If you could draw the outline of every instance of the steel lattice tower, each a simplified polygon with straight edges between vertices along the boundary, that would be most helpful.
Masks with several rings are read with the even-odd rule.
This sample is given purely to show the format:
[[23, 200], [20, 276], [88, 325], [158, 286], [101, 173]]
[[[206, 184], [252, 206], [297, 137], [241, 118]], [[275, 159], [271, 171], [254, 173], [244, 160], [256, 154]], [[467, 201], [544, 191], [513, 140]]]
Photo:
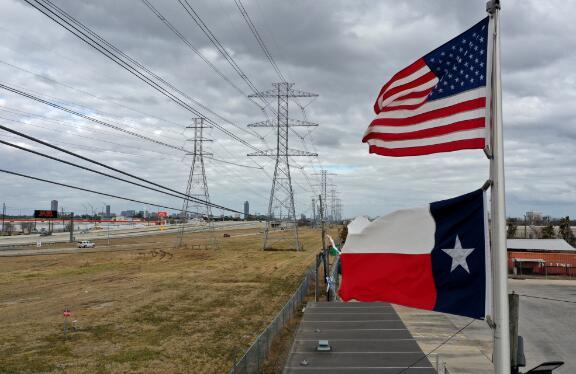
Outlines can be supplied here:
[[320, 173], [315, 173], [314, 175], [320, 175], [320, 185], [314, 185], [320, 188], [320, 194], [322, 198], [323, 204], [322, 208], [322, 212], [321, 212], [323, 216], [325, 221], [331, 222], [330, 216], [331, 210], [330, 206], [331, 206], [330, 200], [328, 196], [328, 187], [335, 187], [334, 183], [328, 183], [328, 175], [333, 176], [338, 175], [333, 173], [328, 173], [328, 171], [324, 169], [320, 169]]
[[204, 155], [210, 155], [212, 154], [204, 152], [203, 142], [213, 141], [203, 137], [203, 130], [212, 127], [204, 125], [204, 118], [193, 118], [193, 125], [185, 127], [194, 130], [194, 137], [186, 140], [193, 142], [193, 151], [187, 154], [192, 156], [192, 161], [188, 178], [186, 191], [186, 195], [204, 201], [200, 202], [194, 200], [184, 199], [181, 213], [181, 225], [178, 238], [178, 247], [182, 246], [184, 232], [188, 222], [189, 217], [187, 213], [189, 209], [199, 215], [192, 220], [192, 227], [194, 231], [208, 231], [210, 234], [206, 247], [212, 246], [216, 250], [217, 244], [215, 234], [207, 180], [204, 161]]
[[[293, 83], [282, 82], [273, 84], [274, 89], [254, 94], [249, 97], [272, 98], [277, 99], [276, 123], [265, 121], [247, 125], [256, 128], [262, 127], [271, 128], [276, 128], [276, 148], [250, 154], [247, 156], [262, 156], [275, 158], [275, 166], [268, 208], [268, 213], [263, 242], [263, 249], [275, 248], [280, 249], [293, 249], [300, 250], [301, 246], [299, 241], [297, 221], [294, 202], [294, 193], [291, 179], [289, 158], [295, 156], [317, 156], [317, 154], [289, 148], [289, 127], [302, 127], [319, 126], [307, 121], [289, 120], [289, 99], [300, 97], [315, 97], [319, 95], [293, 89]], [[275, 228], [281, 229], [279, 233], [271, 235], [271, 231]], [[294, 242], [293, 246], [287, 245], [279, 245], [280, 241], [287, 243]]]

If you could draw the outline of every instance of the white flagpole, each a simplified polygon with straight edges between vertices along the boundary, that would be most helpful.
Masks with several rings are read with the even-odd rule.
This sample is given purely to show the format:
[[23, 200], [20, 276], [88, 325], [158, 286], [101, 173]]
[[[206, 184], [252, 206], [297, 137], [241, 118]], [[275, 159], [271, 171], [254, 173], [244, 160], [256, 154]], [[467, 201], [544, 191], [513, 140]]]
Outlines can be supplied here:
[[493, 290], [494, 304], [494, 320], [495, 324], [494, 337], [494, 366], [496, 374], [510, 374], [510, 343], [507, 281], [508, 275], [506, 232], [505, 191], [502, 117], [502, 99], [501, 90], [499, 17], [500, 5], [500, 0], [490, 0], [487, 5], [487, 9], [490, 14], [492, 27], [489, 31], [492, 42], [492, 79], [491, 90], [492, 156], [490, 164], [490, 168], [492, 183], [491, 204], [492, 249], [494, 264], [494, 286]]

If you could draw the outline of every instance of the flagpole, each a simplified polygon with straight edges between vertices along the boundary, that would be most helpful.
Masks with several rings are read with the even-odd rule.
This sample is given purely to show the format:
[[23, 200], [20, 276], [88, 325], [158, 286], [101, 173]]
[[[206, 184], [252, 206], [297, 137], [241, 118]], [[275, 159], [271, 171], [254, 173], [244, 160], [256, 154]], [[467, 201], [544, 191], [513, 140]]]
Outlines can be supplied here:
[[494, 366], [496, 374], [510, 374], [510, 345], [508, 300], [507, 281], [508, 275], [506, 231], [505, 192], [502, 115], [502, 105], [500, 59], [500, 27], [499, 22], [500, 0], [492, 0], [487, 3], [487, 10], [491, 17], [490, 21], [492, 25], [490, 37], [492, 41], [492, 74], [491, 85], [492, 137], [490, 169], [492, 184], [491, 208], [492, 248], [494, 267], [494, 287], [493, 291], [494, 303], [494, 320], [495, 324], [494, 337]]

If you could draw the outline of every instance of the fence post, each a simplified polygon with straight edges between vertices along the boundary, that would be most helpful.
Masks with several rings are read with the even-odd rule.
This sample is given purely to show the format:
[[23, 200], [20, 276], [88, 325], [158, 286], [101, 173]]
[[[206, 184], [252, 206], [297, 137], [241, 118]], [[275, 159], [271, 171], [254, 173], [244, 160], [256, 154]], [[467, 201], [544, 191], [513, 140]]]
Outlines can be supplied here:
[[300, 285], [295, 292], [268, 326], [257, 338], [250, 348], [249, 348], [238, 362], [236, 354], [234, 356], [233, 366], [231, 374], [248, 374], [254, 369], [253, 360], [248, 363], [251, 357], [250, 352], [256, 355], [256, 368], [259, 373], [271, 348], [273, 339], [282, 329], [295, 315], [300, 305], [304, 302], [304, 298], [308, 293], [309, 284], [311, 279], [315, 274], [311, 273], [313, 269], [309, 269], [305, 274], [305, 276]]
[[315, 270], [315, 302], [318, 302], [319, 296], [319, 266], [320, 264], [319, 255], [316, 255]]

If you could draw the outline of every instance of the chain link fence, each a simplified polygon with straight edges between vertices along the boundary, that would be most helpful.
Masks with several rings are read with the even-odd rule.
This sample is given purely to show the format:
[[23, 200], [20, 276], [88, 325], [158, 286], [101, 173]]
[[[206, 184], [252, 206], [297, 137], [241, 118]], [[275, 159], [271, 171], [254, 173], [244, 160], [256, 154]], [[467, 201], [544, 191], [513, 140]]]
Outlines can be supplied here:
[[248, 374], [259, 373], [267, 357], [274, 339], [294, 316], [301, 307], [306, 296], [307, 296], [310, 284], [314, 281], [315, 275], [314, 268], [310, 268], [306, 272], [303, 280], [296, 291], [289, 300], [262, 333], [257, 337], [255, 341], [240, 359], [234, 362], [234, 366], [228, 374]]

